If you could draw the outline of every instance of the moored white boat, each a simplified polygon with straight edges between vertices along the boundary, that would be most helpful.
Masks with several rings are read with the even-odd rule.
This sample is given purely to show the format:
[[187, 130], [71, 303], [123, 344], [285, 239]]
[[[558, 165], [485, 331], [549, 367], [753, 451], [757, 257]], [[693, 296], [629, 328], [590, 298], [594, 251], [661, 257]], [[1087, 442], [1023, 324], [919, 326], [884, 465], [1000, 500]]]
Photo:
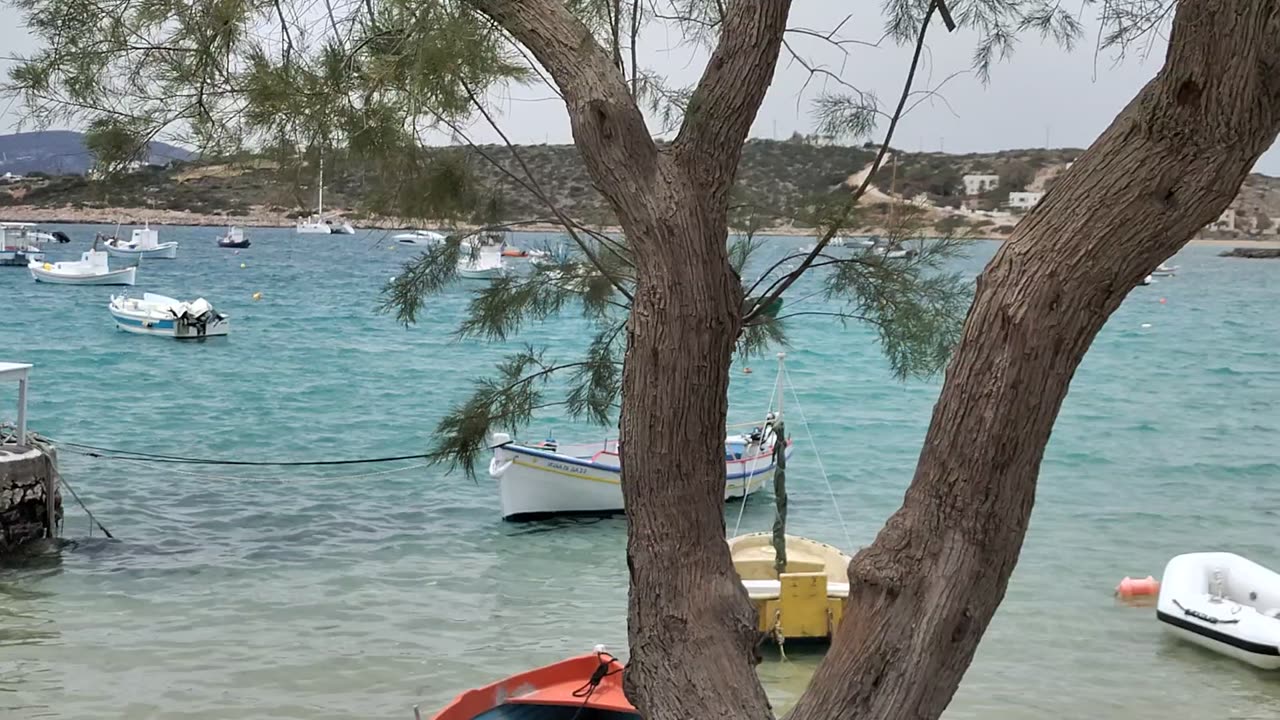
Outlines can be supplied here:
[[37, 231], [35, 224], [3, 222], [0, 226], [0, 265], [9, 266], [27, 266], [33, 261], [44, 261], [44, 254], [38, 243], [58, 241], [52, 234]]
[[132, 266], [115, 270], [109, 268], [107, 254], [93, 249], [81, 254], [81, 260], [52, 263], [42, 262], [32, 262], [27, 266], [33, 279], [38, 282], [57, 284], [86, 285], [134, 285], [137, 268]]
[[[489, 466], [490, 476], [498, 482], [503, 520], [528, 520], [560, 515], [608, 515], [624, 511], [620, 480], [621, 474], [617, 440], [575, 445], [558, 445], [553, 442], [531, 445], [516, 443], [504, 432], [493, 436], [494, 455]], [[725, 499], [743, 498], [756, 492], [769, 482], [774, 472], [773, 448], [776, 438], [767, 424], [751, 433], [726, 438], [726, 474]], [[787, 455], [792, 452], [788, 442]]]
[[1179, 266], [1169, 266], [1162, 263], [1151, 274], [1152, 277], [1170, 277], [1175, 275]]
[[123, 296], [112, 296], [108, 308], [119, 329], [132, 333], [164, 336], [179, 339], [194, 339], [226, 335], [229, 331], [229, 317], [217, 312], [203, 297], [187, 303], [159, 294], [145, 293], [141, 299]]
[[325, 218], [323, 214], [323, 187], [324, 181], [323, 160], [321, 158], [319, 168], [317, 211], [308, 218], [298, 218], [296, 222], [296, 233], [301, 234], [336, 234], [353, 235], [355, 231], [351, 224], [345, 221], [334, 222]]
[[161, 259], [175, 259], [178, 246], [177, 242], [170, 241], [162, 243], [158, 242], [158, 231], [150, 229], [148, 224], [140, 229], [134, 228], [131, 233], [130, 239], [126, 241], [116, 237], [105, 239], [104, 243], [107, 254], [117, 257], [131, 259], [136, 262], [138, 258]]
[[1179, 555], [1169, 561], [1162, 576], [1157, 605], [1157, 617], [1168, 632], [1182, 639], [1263, 669], [1280, 669], [1280, 574], [1239, 555], [1223, 552], [1205, 552]]
[[469, 247], [465, 244], [461, 247], [457, 267], [457, 276], [463, 279], [474, 280], [491, 280], [506, 274], [506, 267], [502, 254], [502, 246], [481, 245]]
[[446, 236], [440, 233], [428, 230], [413, 230], [398, 234], [391, 238], [401, 245], [421, 246], [433, 246], [438, 245], [446, 241]]
[[224, 248], [232, 248], [239, 249], [248, 248], [251, 244], [250, 240], [246, 237], [242, 228], [234, 226], [228, 228], [227, 232], [217, 239], [217, 246]]

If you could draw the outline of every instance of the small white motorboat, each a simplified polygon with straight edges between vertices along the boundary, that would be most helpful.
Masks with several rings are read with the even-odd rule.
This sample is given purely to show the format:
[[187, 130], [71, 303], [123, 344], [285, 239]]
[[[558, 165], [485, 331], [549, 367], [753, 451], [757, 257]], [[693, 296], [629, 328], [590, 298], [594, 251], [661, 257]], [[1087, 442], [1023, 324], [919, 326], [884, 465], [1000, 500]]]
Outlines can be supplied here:
[[446, 236], [440, 233], [428, 230], [414, 230], [398, 234], [391, 238], [401, 245], [419, 246], [433, 246], [438, 245], [446, 241]]
[[1222, 552], [1206, 552], [1179, 555], [1170, 560], [1165, 569], [1158, 596], [1157, 617], [1168, 632], [1187, 641], [1264, 669], [1280, 669], [1280, 574], [1238, 555]]
[[119, 329], [132, 333], [165, 336], [180, 339], [195, 339], [227, 335], [229, 330], [229, 317], [218, 312], [202, 297], [188, 303], [158, 294], [145, 293], [141, 299], [123, 296], [112, 296], [108, 308]]
[[109, 269], [107, 253], [91, 249], [81, 255], [81, 260], [54, 263], [40, 262], [32, 262], [27, 266], [35, 282], [78, 285], [134, 285], [137, 268], [132, 266], [115, 270]]
[[158, 240], [158, 231], [150, 229], [148, 224], [141, 229], [133, 229], [129, 240], [125, 241], [118, 237], [106, 238], [104, 242], [107, 253], [112, 256], [134, 260], [134, 265], [139, 258], [160, 259], [175, 259], [178, 243], [173, 241], [161, 243]]
[[[494, 455], [489, 466], [490, 476], [498, 482], [503, 520], [531, 520], [560, 515], [608, 515], [624, 512], [618, 440], [574, 445], [559, 445], [551, 440], [535, 445], [519, 444], [503, 432], [493, 436]], [[767, 423], [753, 432], [726, 437], [726, 474], [725, 499], [744, 498], [764, 487], [772, 478], [775, 467], [773, 454], [776, 437]], [[793, 451], [788, 441], [787, 455]]]
[[250, 247], [251, 243], [249, 239], [245, 236], [243, 229], [239, 227], [233, 226], [228, 228], [227, 232], [222, 236], [217, 239], [217, 245], [222, 248], [228, 248], [241, 249]]
[[1179, 266], [1169, 266], [1162, 263], [1150, 275], [1154, 277], [1170, 277], [1175, 275]]
[[503, 245], [469, 245], [465, 243], [461, 247], [459, 258], [457, 264], [457, 276], [463, 279], [488, 281], [506, 274], [506, 267], [502, 252]]
[[1148, 286], [1156, 283], [1157, 282], [1152, 275], [1147, 275], [1139, 284], [1142, 286]]
[[[32, 261], [39, 262], [44, 260], [44, 254], [38, 244], [46, 242], [60, 242], [54, 235], [36, 230], [36, 225], [29, 223], [0, 222], [0, 265], [27, 267]], [[61, 233], [57, 234], [62, 237], [67, 237]]]

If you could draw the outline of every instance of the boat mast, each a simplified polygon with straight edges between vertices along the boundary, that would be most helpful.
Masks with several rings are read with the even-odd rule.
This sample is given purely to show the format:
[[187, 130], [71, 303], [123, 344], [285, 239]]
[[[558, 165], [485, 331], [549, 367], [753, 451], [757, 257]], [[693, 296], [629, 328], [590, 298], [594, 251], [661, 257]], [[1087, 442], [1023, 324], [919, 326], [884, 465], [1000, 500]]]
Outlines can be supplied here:
[[318, 201], [317, 208], [317, 216], [322, 218], [323, 212], [323, 192], [324, 176], [323, 172], [324, 168], [323, 163], [323, 156], [321, 153], [319, 161]]
[[775, 463], [774, 484], [775, 506], [776, 510], [772, 541], [775, 552], [775, 571], [779, 577], [785, 572], [787, 565], [785, 534], [787, 511], [787, 500], [785, 480], [786, 454], [786, 440], [783, 416], [784, 390], [784, 363], [786, 354], [780, 351], [777, 356], [778, 362], [778, 371], [776, 383], [776, 393], [778, 400], [777, 410], [772, 426], [774, 434], [774, 446], [773, 450]]

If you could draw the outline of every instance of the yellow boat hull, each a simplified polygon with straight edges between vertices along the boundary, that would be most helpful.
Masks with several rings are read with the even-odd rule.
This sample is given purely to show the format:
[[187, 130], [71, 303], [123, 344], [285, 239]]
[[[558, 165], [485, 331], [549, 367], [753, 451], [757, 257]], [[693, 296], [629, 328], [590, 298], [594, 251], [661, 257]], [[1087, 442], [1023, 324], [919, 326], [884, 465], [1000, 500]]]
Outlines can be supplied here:
[[829, 640], [841, 619], [849, 590], [847, 571], [851, 558], [836, 547], [798, 536], [786, 535], [787, 566], [781, 576], [776, 572], [772, 533], [753, 533], [732, 538], [728, 542], [735, 567], [757, 611], [760, 631], [772, 635], [778, 643], [791, 639]]

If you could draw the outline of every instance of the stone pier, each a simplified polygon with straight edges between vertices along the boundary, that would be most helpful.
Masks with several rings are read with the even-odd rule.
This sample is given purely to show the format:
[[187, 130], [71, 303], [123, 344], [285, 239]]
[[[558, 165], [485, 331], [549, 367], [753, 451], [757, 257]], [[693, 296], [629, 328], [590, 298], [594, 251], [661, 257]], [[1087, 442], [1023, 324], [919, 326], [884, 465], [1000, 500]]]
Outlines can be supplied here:
[[2, 444], [0, 448], [0, 555], [26, 542], [56, 535], [62, 516], [62, 503], [56, 475], [53, 456], [37, 448], [13, 444]]
[[29, 372], [33, 366], [26, 363], [0, 362], [0, 381], [16, 381], [18, 389], [17, 415], [15, 425], [0, 427], [0, 555], [28, 542], [45, 537], [56, 537], [62, 514], [61, 498], [57, 480], [55, 451], [46, 443], [41, 442], [28, 432], [26, 419]]

